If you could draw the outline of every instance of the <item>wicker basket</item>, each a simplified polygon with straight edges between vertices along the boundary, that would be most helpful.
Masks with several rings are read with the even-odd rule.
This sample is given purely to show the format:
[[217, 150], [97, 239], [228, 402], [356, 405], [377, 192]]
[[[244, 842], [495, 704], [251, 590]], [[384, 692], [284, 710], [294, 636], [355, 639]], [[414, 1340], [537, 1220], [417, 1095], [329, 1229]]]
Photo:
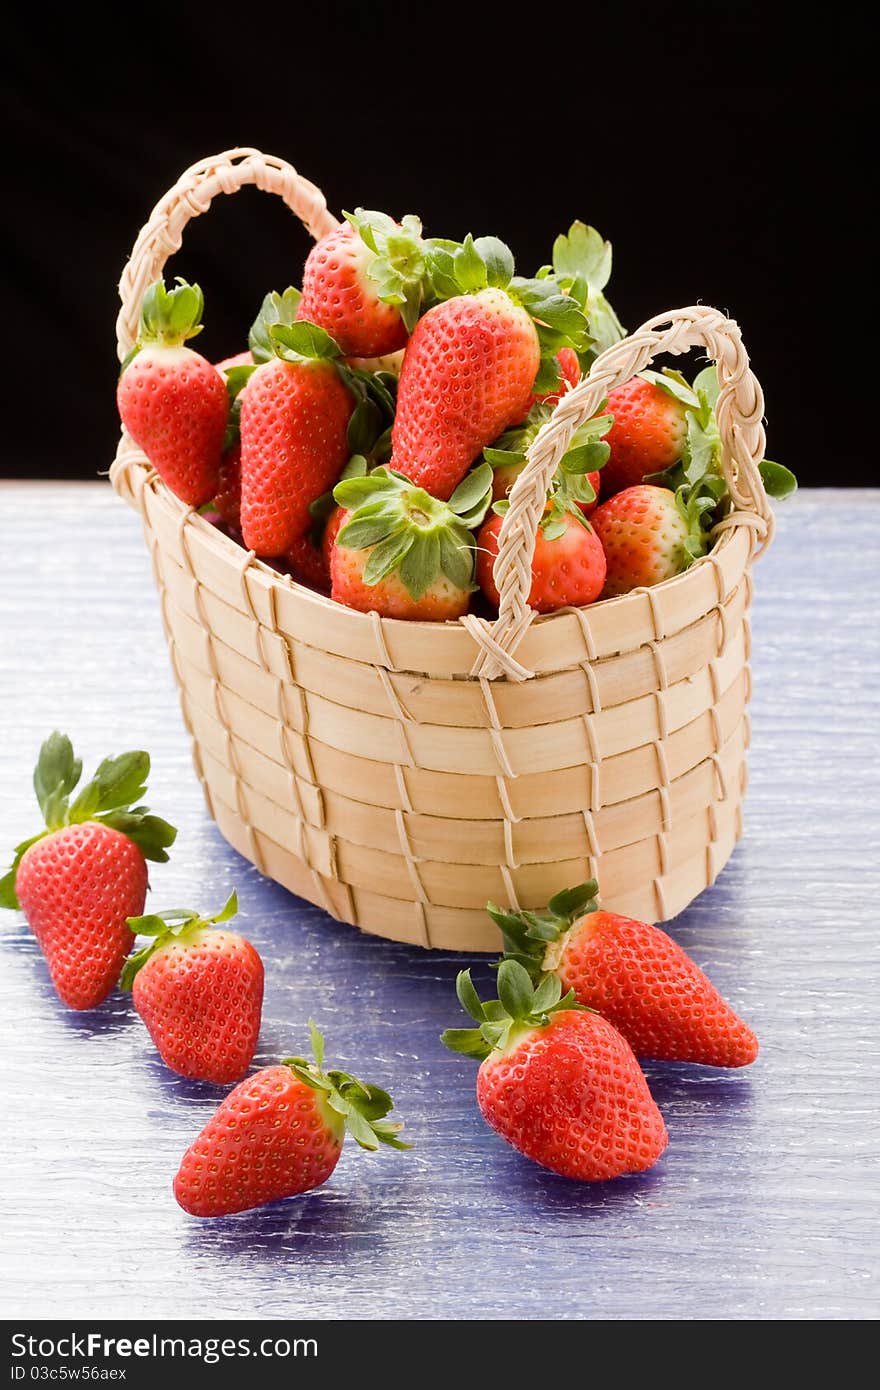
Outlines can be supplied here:
[[[349, 610], [282, 576], [228, 539], [171, 494], [124, 432], [111, 473], [115, 489], [142, 514], [184, 715], [209, 808], [226, 840], [263, 872], [340, 920], [381, 936], [448, 950], [495, 951], [499, 937], [482, 909], [487, 899], [535, 907], [564, 885], [596, 875], [607, 906], [649, 921], [671, 918], [717, 877], [740, 834], [748, 739], [750, 564], [772, 535], [772, 519], [757, 467], [764, 450], [763, 401], [735, 323], [711, 308], [692, 306], [653, 320], [600, 356], [585, 382], [563, 397], [512, 492], [495, 569], [502, 604], [494, 625], [472, 616], [448, 624], [407, 623]], [[620, 598], [537, 618], [527, 606], [534, 537], [549, 479], [572, 434], [610, 391], [662, 353], [680, 353], [702, 345], [719, 366], [718, 412], [731, 505], [710, 554], [674, 580]], [[337, 225], [319, 191], [280, 159], [239, 148], [192, 167], [155, 209], [121, 278], [120, 358], [135, 340], [142, 295], [180, 245], [184, 229], [217, 196], [250, 184], [281, 196], [316, 238]]]

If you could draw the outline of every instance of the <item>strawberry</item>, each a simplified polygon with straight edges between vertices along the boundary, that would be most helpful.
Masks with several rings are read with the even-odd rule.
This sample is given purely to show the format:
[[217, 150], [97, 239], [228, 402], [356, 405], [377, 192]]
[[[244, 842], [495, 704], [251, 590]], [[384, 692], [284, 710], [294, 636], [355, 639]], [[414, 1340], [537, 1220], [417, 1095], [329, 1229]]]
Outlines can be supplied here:
[[608, 394], [608, 409], [615, 419], [607, 438], [610, 448], [610, 456], [603, 475], [603, 496], [608, 496], [643, 482], [645, 478], [670, 468], [681, 459], [686, 448], [688, 432], [688, 406], [684, 400], [666, 388], [666, 383], [660, 375], [653, 373], [632, 378]]
[[722, 998], [706, 976], [677, 943], [660, 928], [600, 909], [596, 898], [597, 884], [591, 881], [555, 895], [545, 912], [508, 912], [489, 904], [486, 909], [502, 931], [506, 954], [520, 962], [536, 980], [546, 971], [556, 974], [563, 990], [572, 992], [577, 1002], [599, 1012], [622, 1033], [638, 1056], [652, 1059], [686, 1061], [722, 1067], [739, 1067], [755, 1061], [759, 1041]]
[[483, 464], [461, 484], [447, 503], [441, 502], [396, 472], [381, 467], [368, 476], [342, 481], [334, 490], [335, 499], [346, 512], [338, 528], [331, 555], [331, 597], [360, 611], [375, 611], [390, 617], [435, 621], [457, 618], [466, 612], [474, 586], [473, 536], [469, 528], [480, 522], [490, 501], [491, 469]]
[[175, 1200], [190, 1214], [202, 1217], [221, 1216], [243, 1211], [313, 1189], [325, 1182], [336, 1168], [347, 1130], [362, 1148], [375, 1152], [381, 1143], [400, 1150], [410, 1147], [398, 1137], [403, 1126], [385, 1118], [394, 1103], [387, 1093], [339, 1070], [323, 1071], [324, 1043], [315, 1023], [309, 1021], [315, 1063], [296, 1057], [259, 1071], [240, 1083], [227, 1097], [183, 1157], [174, 1185]]
[[233, 931], [212, 929], [232, 918], [238, 910], [234, 891], [221, 912], [205, 919], [189, 909], [129, 918], [128, 927], [137, 935], [153, 938], [127, 960], [120, 982], [123, 990], [131, 990], [134, 1004], [166, 1065], [179, 1075], [227, 1085], [244, 1076], [253, 1058], [260, 1028], [264, 975], [262, 960], [253, 946]]
[[126, 919], [143, 912], [147, 883], [146, 858], [163, 863], [177, 832], [136, 802], [143, 796], [150, 765], [148, 753], [137, 751], [104, 760], [71, 804], [70, 797], [80, 779], [83, 764], [74, 755], [69, 738], [56, 732], [43, 743], [34, 776], [35, 789], [47, 828], [17, 847], [12, 868], [0, 881], [0, 907], [23, 910], [47, 962], [54, 987], [65, 1005], [81, 1011], [102, 1003], [115, 986], [133, 938]]
[[420, 318], [408, 346], [400, 378], [392, 442], [391, 466], [440, 499], [448, 499], [484, 447], [526, 416], [533, 396], [558, 391], [559, 369], [554, 357], [561, 347], [582, 345], [586, 319], [573, 301], [542, 282], [513, 279], [513, 259], [507, 247], [496, 238], [466, 239], [462, 245], [434, 245], [429, 256], [434, 297], [443, 300]]
[[481, 1060], [477, 1081], [477, 1101], [484, 1118], [509, 1143], [528, 1158], [564, 1176], [584, 1181], [600, 1181], [651, 1168], [666, 1148], [668, 1138], [662, 1116], [652, 1098], [644, 1076], [626, 1039], [605, 1018], [578, 1005], [571, 992], [562, 997], [559, 977], [549, 973], [535, 988], [525, 968], [515, 960], [504, 960], [498, 969], [498, 1000], [483, 1004], [466, 969], [458, 975], [457, 994], [463, 1007], [477, 1023], [477, 1028], [446, 1030], [441, 1040], [452, 1050]]
[[[609, 455], [609, 446], [603, 437], [612, 426], [612, 416], [602, 413], [604, 402], [599, 412], [576, 431], [559, 465], [552, 489], [570, 504], [576, 502], [580, 511], [586, 516], [597, 504], [600, 473]], [[552, 419], [553, 403], [539, 401], [534, 404], [522, 425], [505, 433], [491, 448], [484, 449], [483, 457], [494, 468], [493, 499], [502, 501], [507, 497], [514, 483], [524, 467], [529, 450], [540, 431]]]
[[213, 507], [227, 525], [236, 531], [240, 531], [241, 523], [241, 445], [239, 437], [223, 453], [216, 494], [213, 500]]
[[321, 542], [322, 556], [329, 576], [330, 573], [333, 549], [334, 549], [337, 535], [349, 514], [340, 505], [335, 505], [333, 510], [324, 528]]
[[311, 533], [296, 540], [281, 559], [297, 581], [324, 593], [330, 593], [330, 576], [329, 561], [322, 546], [317, 544]]
[[561, 396], [578, 384], [581, 379], [581, 369], [577, 355], [572, 348], [564, 347], [556, 354], [556, 361], [559, 372], [559, 379], [556, 389], [542, 395], [531, 395], [530, 408], [537, 403], [545, 403], [551, 405], [557, 404]]
[[117, 402], [122, 424], [172, 491], [190, 506], [200, 507], [212, 498], [216, 490], [228, 412], [227, 395], [221, 375], [210, 362], [183, 344], [200, 332], [203, 297], [200, 288], [178, 279], [177, 288], [167, 291], [162, 280], [152, 285], [144, 296], [139, 337], [136, 346], [123, 365], [117, 389]]
[[348, 429], [356, 401], [336, 363], [338, 348], [324, 331], [304, 322], [288, 327], [278, 324], [271, 329], [277, 355], [255, 369], [241, 395], [241, 528], [245, 546], [262, 556], [280, 556], [305, 534], [311, 524], [310, 505], [335, 483], [349, 455]]
[[[599, 597], [605, 580], [605, 556], [598, 538], [584, 518], [566, 510], [559, 510], [551, 505], [538, 531], [532, 565], [532, 583], [528, 602], [539, 613], [547, 613], [563, 607], [588, 605]], [[494, 580], [493, 567], [498, 554], [498, 540], [503, 518], [495, 512], [483, 525], [477, 539], [477, 580], [484, 594], [496, 607], [500, 597]]]
[[698, 489], [692, 491], [685, 485], [673, 493], [670, 489], [645, 484], [625, 489], [603, 502], [591, 515], [592, 524], [605, 552], [607, 572], [603, 597], [618, 596], [638, 587], [654, 585], [682, 571], [706, 551], [708, 537], [704, 525], [707, 513], [715, 507], [717, 498]]
[[348, 221], [316, 242], [305, 263], [299, 317], [321, 327], [336, 340], [344, 356], [371, 358], [393, 353], [404, 347], [417, 319], [422, 300], [426, 270], [420, 219], [408, 214], [399, 224], [383, 213], [360, 210], [346, 216]]

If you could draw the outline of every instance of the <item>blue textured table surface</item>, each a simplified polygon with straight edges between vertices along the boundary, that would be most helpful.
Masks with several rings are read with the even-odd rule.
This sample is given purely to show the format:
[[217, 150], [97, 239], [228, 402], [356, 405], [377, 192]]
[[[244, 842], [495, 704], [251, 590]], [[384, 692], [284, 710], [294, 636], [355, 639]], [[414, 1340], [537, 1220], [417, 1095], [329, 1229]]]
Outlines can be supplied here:
[[780, 508], [778, 542], [755, 573], [753, 736], [745, 838], [716, 885], [674, 923], [674, 933], [760, 1034], [763, 1052], [753, 1069], [729, 1075], [686, 1066], [649, 1066], [649, 1081], [671, 1131], [668, 1154], [648, 1175], [593, 1187], [575, 1185], [529, 1165], [486, 1128], [474, 1104], [474, 1064], [444, 1052], [437, 1033], [459, 1020], [452, 982], [462, 960], [364, 938], [264, 880], [226, 845], [205, 812], [179, 714], [138, 520], [102, 485], [0, 485], [3, 549], [0, 558], [0, 846], [10, 847], [37, 827], [29, 776], [40, 740], [56, 725], [70, 732], [89, 770], [103, 754], [141, 745], [153, 753], [150, 804], [181, 826], [171, 864], [154, 871], [153, 903], [214, 907], [238, 886], [242, 928], [266, 959], [267, 991], [258, 1063], [304, 1049], [308, 1014], [322, 1022], [332, 1057], [393, 1091], [415, 1150], [369, 1156], [349, 1144], [329, 1185], [313, 1194], [236, 1218], [201, 1224], [178, 1210], [169, 1187], [180, 1156], [222, 1094], [174, 1077], [161, 1066], [127, 1000], [117, 995], [93, 1015], [74, 1015], [60, 1007], [23, 919], [8, 912], [0, 920], [4, 1263], [0, 1316], [543, 1318], [858, 1318], [878, 1315], [878, 932], [880, 813], [877, 779], [880, 493], [812, 492]]

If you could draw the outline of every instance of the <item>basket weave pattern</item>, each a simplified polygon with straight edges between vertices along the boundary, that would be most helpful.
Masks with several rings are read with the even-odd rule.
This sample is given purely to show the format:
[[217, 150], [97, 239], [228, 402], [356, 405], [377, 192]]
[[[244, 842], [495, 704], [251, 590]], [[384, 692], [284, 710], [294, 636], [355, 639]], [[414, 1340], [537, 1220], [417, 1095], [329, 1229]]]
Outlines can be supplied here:
[[[124, 431], [110, 476], [118, 492], [142, 513], [184, 716], [211, 814], [226, 838], [264, 873], [346, 922], [383, 936], [450, 950], [495, 950], [500, 939], [482, 910], [488, 897], [515, 906], [540, 906], [563, 885], [596, 875], [608, 907], [651, 921], [670, 918], [716, 878], [740, 834], [748, 739], [750, 564], [772, 535], [772, 519], [756, 464], [764, 456], [763, 401], [735, 324], [713, 309], [694, 306], [651, 321], [600, 357], [582, 384], [562, 398], [512, 491], [494, 570], [502, 600], [495, 624], [472, 616], [447, 624], [406, 623], [349, 610], [285, 578], [228, 539], [171, 494]], [[573, 432], [614, 388], [661, 352], [681, 353], [702, 344], [718, 365], [721, 388], [717, 410], [733, 510], [721, 523], [712, 553], [672, 581], [592, 606], [537, 618], [527, 605], [534, 538], [549, 480]], [[281, 196], [316, 237], [337, 225], [318, 190], [282, 161], [240, 148], [193, 166], [155, 209], [123, 274], [118, 332], [120, 359], [135, 340], [143, 293], [179, 246], [188, 220], [208, 210], [213, 197], [250, 183]]]

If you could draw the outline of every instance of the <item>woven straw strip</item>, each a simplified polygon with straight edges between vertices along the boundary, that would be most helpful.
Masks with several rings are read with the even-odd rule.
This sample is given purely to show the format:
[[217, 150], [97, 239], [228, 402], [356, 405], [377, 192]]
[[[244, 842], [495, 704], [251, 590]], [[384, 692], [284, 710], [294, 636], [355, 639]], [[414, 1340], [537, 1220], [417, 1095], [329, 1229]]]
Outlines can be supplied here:
[[[315, 847], [316, 862], [330, 863], [333, 845], [341, 836], [355, 845], [396, 853], [401, 850], [401, 815], [410, 853], [415, 862], [497, 865], [508, 860], [511, 868], [554, 861], [563, 843], [569, 855], [597, 855], [667, 832], [679, 820], [688, 818], [712, 801], [726, 799], [727, 788], [738, 788], [739, 769], [745, 755], [745, 729], [740, 721], [719, 755], [707, 754], [706, 758], [662, 789], [653, 789], [595, 814], [584, 809], [561, 815], [522, 819], [514, 825], [504, 820], [450, 820], [433, 814], [370, 807], [335, 791], [326, 793], [325, 834], [310, 834], [319, 827], [311, 820], [307, 840]], [[299, 837], [294, 808], [286, 798], [284, 783], [260, 784], [259, 765], [250, 760], [247, 745], [238, 745], [245, 772], [245, 800], [256, 828], [274, 836], [281, 843]], [[208, 733], [202, 755], [205, 772], [223, 799], [234, 805], [237, 799], [234, 775], [226, 764], [225, 747]], [[200, 715], [195, 710], [195, 723], [200, 727]]]

